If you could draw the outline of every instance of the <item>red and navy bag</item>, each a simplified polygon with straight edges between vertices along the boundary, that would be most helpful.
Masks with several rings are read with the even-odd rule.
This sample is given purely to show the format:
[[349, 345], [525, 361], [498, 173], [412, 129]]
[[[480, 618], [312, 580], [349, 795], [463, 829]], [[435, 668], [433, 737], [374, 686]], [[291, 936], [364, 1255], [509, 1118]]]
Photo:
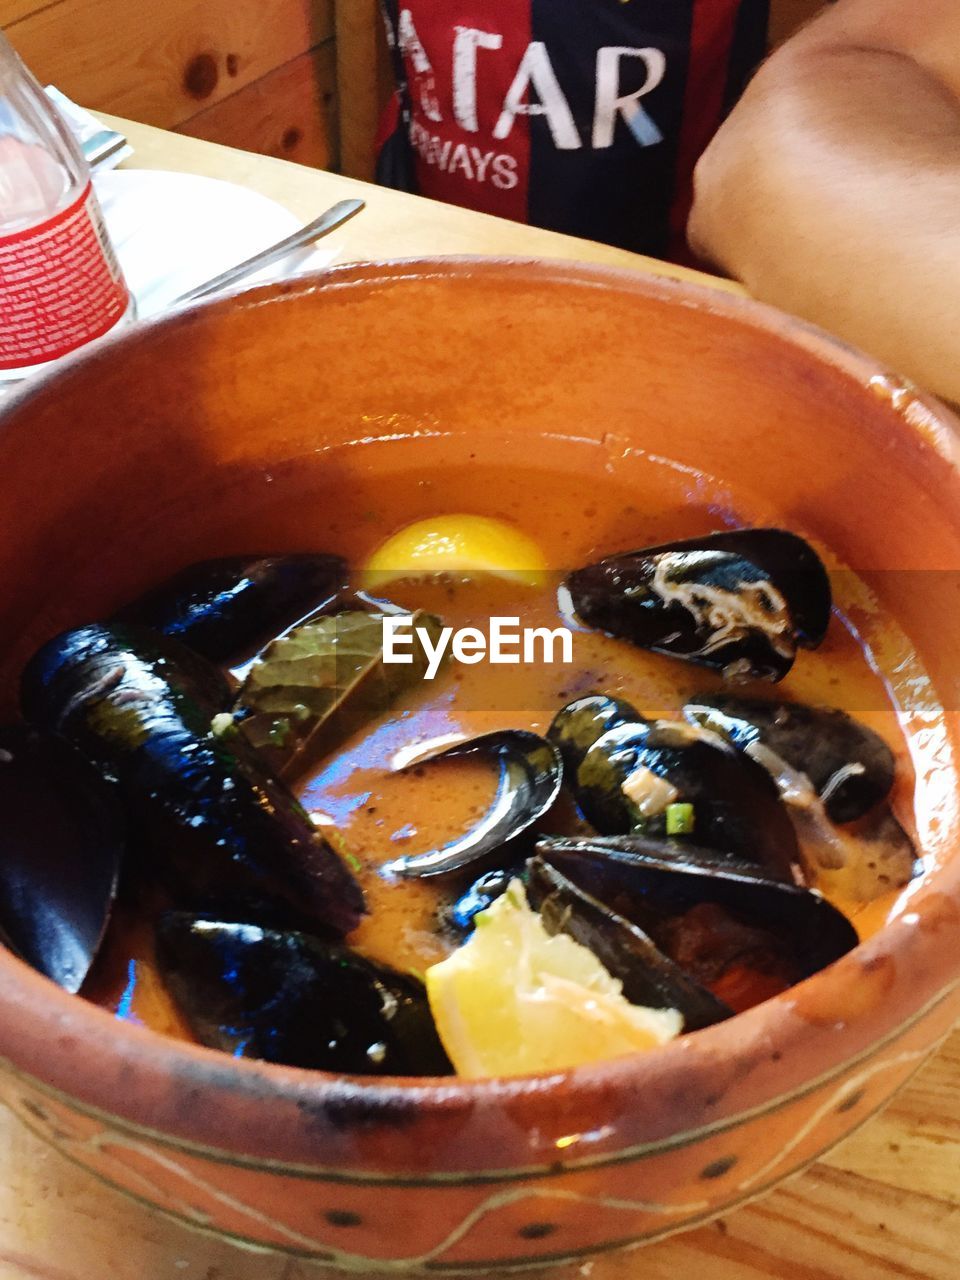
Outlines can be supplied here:
[[770, 0], [382, 0], [399, 88], [384, 134], [378, 168], [378, 181], [452, 203], [659, 256], [682, 256], [694, 164], [764, 54]]

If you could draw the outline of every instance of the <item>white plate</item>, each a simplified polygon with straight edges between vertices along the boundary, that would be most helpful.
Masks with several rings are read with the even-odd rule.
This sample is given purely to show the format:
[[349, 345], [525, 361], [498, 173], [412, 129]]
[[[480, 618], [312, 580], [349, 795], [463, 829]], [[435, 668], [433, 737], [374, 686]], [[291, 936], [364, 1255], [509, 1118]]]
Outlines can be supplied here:
[[[111, 238], [142, 319], [165, 309], [175, 298], [297, 230], [303, 224], [285, 208], [258, 193], [221, 180], [176, 172], [126, 170], [101, 173], [94, 180]], [[322, 241], [315, 247], [297, 250], [286, 259], [247, 279], [244, 283], [285, 278], [328, 266], [341, 252], [336, 243]]]

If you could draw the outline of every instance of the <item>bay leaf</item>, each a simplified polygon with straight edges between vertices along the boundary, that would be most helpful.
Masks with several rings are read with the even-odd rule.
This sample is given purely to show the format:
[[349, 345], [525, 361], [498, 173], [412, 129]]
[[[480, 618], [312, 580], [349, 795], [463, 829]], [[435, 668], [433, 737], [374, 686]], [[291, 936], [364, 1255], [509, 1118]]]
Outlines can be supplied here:
[[412, 655], [412, 663], [384, 663], [383, 658], [383, 613], [348, 611], [303, 624], [268, 645], [250, 667], [236, 699], [232, 718], [284, 781], [295, 778], [364, 725], [384, 713], [399, 695], [420, 685], [429, 663], [416, 630], [423, 629], [435, 645], [442, 627], [440, 619], [421, 610], [412, 614], [413, 644], [402, 651]]

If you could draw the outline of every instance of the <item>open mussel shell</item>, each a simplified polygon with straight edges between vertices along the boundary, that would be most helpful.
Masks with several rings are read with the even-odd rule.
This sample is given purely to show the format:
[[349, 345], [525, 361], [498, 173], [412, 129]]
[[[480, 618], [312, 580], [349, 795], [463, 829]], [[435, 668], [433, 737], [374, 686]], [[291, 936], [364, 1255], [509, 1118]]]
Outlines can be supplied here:
[[912, 839], [886, 803], [882, 803], [854, 822], [835, 827], [829, 820], [818, 820], [815, 811], [803, 807], [792, 809], [804, 863], [813, 882], [832, 894], [852, 902], [869, 902], [905, 885], [922, 871], [922, 863]]
[[[793, 766], [773, 749], [765, 739], [755, 735], [743, 745], [743, 754], [765, 770], [778, 790], [796, 833], [801, 867], [806, 881], [834, 895], [855, 902], [871, 901], [908, 882], [919, 869], [918, 855], [911, 839], [885, 802], [877, 803], [855, 822], [836, 823], [829, 814], [827, 805], [807, 773]], [[697, 729], [714, 736], [710, 730]]]
[[119, 611], [114, 621], [143, 625], [178, 639], [214, 663], [233, 665], [251, 657], [263, 644], [309, 613], [322, 609], [347, 588], [348, 570], [343, 558], [325, 554], [290, 554], [264, 557], [237, 556], [213, 559], [190, 565]]
[[225, 922], [182, 913], [170, 913], [160, 918], [157, 934], [157, 956], [161, 974], [199, 1042], [231, 1054], [305, 1068], [356, 1074], [411, 1075], [445, 1075], [453, 1072], [436, 1032], [423, 984], [414, 977], [373, 962], [347, 949], [302, 933], [269, 930], [249, 924]]
[[546, 736], [560, 751], [566, 776], [573, 778], [589, 748], [609, 730], [622, 724], [643, 721], [644, 717], [629, 703], [622, 699], [597, 692], [580, 698], [561, 708], [554, 717]]
[[498, 774], [497, 790], [490, 806], [481, 818], [464, 834], [436, 850], [397, 859], [384, 865], [381, 870], [384, 875], [406, 878], [439, 876], [458, 872], [468, 867], [479, 868], [526, 832], [552, 807], [559, 793], [563, 772], [560, 753], [552, 743], [531, 732], [520, 730], [504, 730], [490, 733], [453, 745], [427, 757], [420, 757], [405, 767], [417, 767], [467, 756], [478, 756], [488, 761]]
[[[773, 780], [763, 768], [719, 739], [682, 723], [655, 721], [620, 725], [600, 737], [584, 756], [573, 783], [574, 796], [587, 819], [604, 836], [640, 831], [652, 836], [664, 836], [666, 802], [693, 805], [693, 843], [764, 866], [768, 874], [790, 881], [799, 856], [796, 834]], [[652, 803], [647, 808], [640, 792], [646, 780]], [[656, 804], [659, 779], [669, 789]]]
[[563, 932], [593, 952], [611, 975], [620, 980], [624, 995], [631, 1003], [648, 1007], [677, 1009], [683, 1016], [685, 1031], [697, 1030], [732, 1016], [732, 1010], [709, 991], [687, 975], [663, 953], [642, 929], [578, 886], [554, 866], [538, 856], [527, 862], [527, 890], [530, 903], [538, 909], [548, 931], [554, 934]]
[[342, 935], [355, 927], [365, 907], [360, 887], [290, 792], [272, 776], [244, 736], [235, 730], [218, 736], [211, 727], [220, 710], [220, 671], [177, 641], [139, 627], [92, 625], [59, 635], [35, 654], [22, 675], [21, 694], [25, 716], [35, 727], [64, 735], [105, 778], [119, 784], [140, 854], [150, 850], [149, 873], [159, 875], [174, 893], [178, 905], [203, 904], [203, 909], [234, 894], [261, 905], [270, 917], [306, 922]]
[[749, 699], [728, 695], [695, 697], [682, 710], [690, 722], [720, 734], [742, 751], [759, 740], [794, 768], [806, 774], [819, 794], [831, 819], [839, 823], [857, 820], [887, 796], [893, 784], [895, 765], [892, 750], [878, 734], [839, 709], [771, 700]]
[[0, 731], [0, 937], [24, 960], [72, 994], [80, 989], [102, 940], [116, 892], [125, 840], [123, 814], [117, 798], [91, 767], [66, 742], [15, 725]]
[[682, 855], [675, 842], [662, 842], [641, 836], [609, 838], [544, 838], [538, 841], [535, 853], [590, 894], [642, 928], [677, 959], [668, 942], [673, 930], [665, 930], [661, 922], [674, 920], [704, 905], [720, 908], [735, 920], [763, 930], [776, 943], [792, 970], [791, 981], [809, 977], [849, 952], [859, 941], [856, 931], [846, 917], [818, 892], [771, 879], [747, 866], [725, 867], [712, 852], [685, 845]]
[[565, 583], [574, 611], [585, 623], [640, 646], [716, 669], [730, 680], [782, 679], [793, 664], [797, 646], [816, 647], [823, 639], [830, 619], [831, 599], [830, 580], [816, 552], [799, 536], [779, 529], [750, 529], [718, 533], [611, 556], [570, 574]]

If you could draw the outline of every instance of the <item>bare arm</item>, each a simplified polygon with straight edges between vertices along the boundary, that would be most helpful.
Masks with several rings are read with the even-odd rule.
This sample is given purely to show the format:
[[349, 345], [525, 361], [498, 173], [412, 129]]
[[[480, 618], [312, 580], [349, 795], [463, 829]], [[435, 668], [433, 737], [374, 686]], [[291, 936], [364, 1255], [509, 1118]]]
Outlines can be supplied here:
[[765, 64], [699, 164], [689, 236], [697, 251], [744, 281], [753, 294], [823, 325], [947, 397], [960, 402], [960, 2], [956, 0], [839, 0], [838, 4], [791, 41]]

